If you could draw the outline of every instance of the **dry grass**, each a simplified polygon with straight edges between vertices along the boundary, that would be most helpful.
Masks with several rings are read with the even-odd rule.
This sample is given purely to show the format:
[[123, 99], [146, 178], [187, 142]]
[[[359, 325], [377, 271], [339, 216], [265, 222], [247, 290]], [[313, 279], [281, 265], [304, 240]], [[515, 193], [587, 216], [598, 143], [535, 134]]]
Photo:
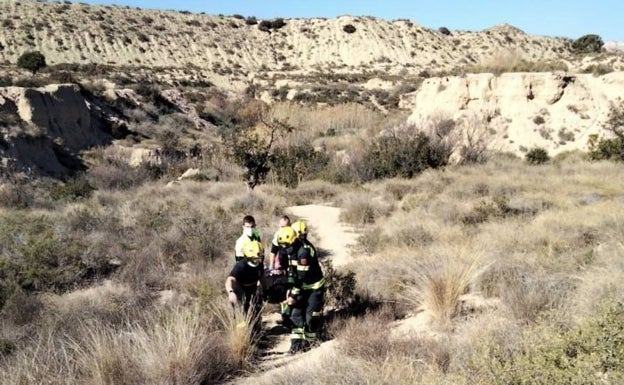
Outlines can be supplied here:
[[216, 319], [220, 324], [224, 332], [224, 341], [232, 356], [239, 365], [245, 365], [249, 363], [255, 351], [255, 347], [259, 337], [260, 337], [254, 329], [253, 325], [257, 320], [250, 311], [245, 315], [240, 306], [232, 307], [228, 304], [221, 305], [220, 303], [212, 306], [211, 311]]
[[[33, 229], [49, 227], [76, 260], [104, 267], [113, 259], [120, 266], [97, 272], [112, 279], [108, 283], [65, 294], [32, 295], [27, 289], [13, 291], [0, 314], [0, 347], [12, 346], [0, 359], [0, 383], [108, 384], [153, 383], [218, 383], [245, 370], [253, 359], [256, 340], [244, 319], [224, 302], [222, 283], [232, 263], [232, 243], [240, 231], [240, 220], [245, 213], [254, 213], [267, 240], [278, 217], [288, 205], [330, 200], [346, 209], [350, 220], [369, 232], [362, 238], [355, 270], [358, 285], [385, 301], [411, 301], [413, 310], [421, 306], [436, 316], [435, 338], [416, 338], [398, 342], [388, 339], [389, 318], [377, 314], [347, 320], [336, 336], [337, 358], [308, 363], [303, 373], [285, 369], [271, 378], [270, 383], [337, 383], [404, 384], [417, 382], [458, 384], [485, 383], [497, 365], [511, 365], [523, 348], [540, 353], [538, 335], [557, 342], [558, 334], [575, 328], [607, 301], [622, 297], [624, 277], [621, 264], [624, 248], [622, 164], [604, 162], [591, 163], [572, 157], [535, 168], [518, 159], [495, 157], [486, 164], [428, 170], [411, 180], [396, 179], [346, 187], [315, 181], [302, 184], [295, 190], [268, 184], [249, 193], [241, 183], [186, 181], [166, 189], [161, 182], [150, 182], [130, 190], [99, 191], [85, 201], [44, 206], [36, 210], [3, 210], [1, 259], [17, 258], [25, 243]], [[494, 210], [481, 221], [468, 224], [461, 219], [484, 203]], [[184, 297], [181, 307], [156, 301], [162, 288]], [[466, 309], [461, 304], [465, 293], [497, 306]], [[503, 366], [506, 376], [514, 370]]]
[[413, 304], [415, 308], [423, 308], [430, 312], [438, 324], [443, 327], [449, 326], [454, 317], [458, 316], [460, 309], [460, 297], [468, 291], [471, 284], [480, 273], [482, 268], [478, 255], [466, 255], [467, 250], [451, 249], [445, 250], [443, 254], [432, 254], [428, 260], [423, 262], [405, 261], [405, 265], [410, 267], [406, 278], [415, 280], [414, 285], [405, 285], [403, 297], [406, 301]]

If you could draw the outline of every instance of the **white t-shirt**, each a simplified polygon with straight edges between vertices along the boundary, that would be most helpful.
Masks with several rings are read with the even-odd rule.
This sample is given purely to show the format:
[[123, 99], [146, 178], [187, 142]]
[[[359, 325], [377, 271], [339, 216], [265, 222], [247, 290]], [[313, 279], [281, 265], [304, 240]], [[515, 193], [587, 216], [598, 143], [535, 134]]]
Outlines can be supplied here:
[[259, 232], [255, 230], [253, 232], [253, 238], [251, 238], [245, 234], [243, 234], [236, 240], [235, 247], [235, 257], [244, 257], [243, 251], [243, 247], [245, 243], [253, 239], [260, 241], [261, 240], [261, 236]]

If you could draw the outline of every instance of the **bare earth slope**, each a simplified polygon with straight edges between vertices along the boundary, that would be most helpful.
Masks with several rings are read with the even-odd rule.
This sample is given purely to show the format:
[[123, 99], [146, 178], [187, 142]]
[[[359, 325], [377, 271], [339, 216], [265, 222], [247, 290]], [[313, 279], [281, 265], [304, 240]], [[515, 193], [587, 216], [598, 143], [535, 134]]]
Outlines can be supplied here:
[[[417, 73], [424, 69], [449, 70], [458, 66], [483, 62], [503, 50], [517, 50], [518, 55], [527, 60], [557, 59], [570, 50], [568, 39], [528, 35], [516, 28], [504, 25], [478, 32], [454, 31], [449, 35], [420, 26], [409, 20], [387, 21], [370, 17], [343, 16], [332, 19], [287, 19], [285, 25], [277, 30], [264, 31], [238, 17], [216, 16], [184, 12], [145, 10], [114, 6], [95, 6], [80, 4], [0, 1], [0, 22], [3, 32], [0, 36], [0, 60], [14, 63], [23, 50], [32, 49], [42, 50], [50, 64], [67, 63], [95, 63], [128, 66], [163, 67], [183, 69], [193, 67], [224, 74], [273, 71], [305, 71], [331, 70], [344, 73], [367, 70], [380, 70], [386, 73], [412, 72]], [[351, 33], [344, 31], [348, 24], [356, 30]]]

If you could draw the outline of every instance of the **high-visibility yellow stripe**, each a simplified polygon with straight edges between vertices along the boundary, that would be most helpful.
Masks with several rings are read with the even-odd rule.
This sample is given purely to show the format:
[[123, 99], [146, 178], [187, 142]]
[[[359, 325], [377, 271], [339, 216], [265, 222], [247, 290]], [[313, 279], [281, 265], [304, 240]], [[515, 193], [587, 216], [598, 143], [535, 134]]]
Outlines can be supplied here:
[[289, 263], [291, 266], [296, 266], [298, 265], [298, 261], [296, 260], [290, 260]]
[[280, 304], [281, 306], [281, 312], [283, 313], [289, 310], [290, 310], [290, 306], [286, 303], [282, 303]]
[[314, 249], [308, 246], [304, 246], [304, 248], [308, 249], [310, 253], [310, 257], [315, 257], [315, 253]]
[[297, 271], [308, 271], [310, 268], [310, 266], [306, 265], [298, 265], [297, 267]]
[[303, 334], [304, 332], [304, 328], [293, 328], [291, 331], [292, 334]]
[[317, 334], [316, 333], [306, 332], [305, 334], [305, 338], [308, 339], [315, 339], [317, 338]]
[[292, 288], [291, 291], [292, 294], [296, 295], [300, 293], [300, 288]]
[[316, 317], [321, 316], [321, 312], [313, 312], [312, 315], [314, 317]]
[[295, 333], [291, 334], [291, 340], [296, 340], [303, 339], [306, 337], [302, 334], [293, 334]]
[[324, 286], [325, 280], [323, 277], [322, 279], [312, 284], [304, 285], [301, 287], [305, 290], [315, 290], [320, 288]]

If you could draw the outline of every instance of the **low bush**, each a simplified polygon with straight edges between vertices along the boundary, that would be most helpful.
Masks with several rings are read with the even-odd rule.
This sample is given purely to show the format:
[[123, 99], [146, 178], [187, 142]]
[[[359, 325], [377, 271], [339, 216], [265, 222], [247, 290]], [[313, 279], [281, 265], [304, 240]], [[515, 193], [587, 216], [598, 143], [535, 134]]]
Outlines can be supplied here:
[[356, 27], [351, 24], [347, 24], [343, 26], [343, 31], [349, 34], [356, 32]]
[[530, 149], [525, 156], [526, 161], [530, 164], [537, 165], [543, 164], [549, 161], [550, 158], [547, 151], [545, 149], [538, 147]]
[[451, 35], [451, 31], [448, 28], [444, 27], [440, 27], [438, 30], [441, 34], [446, 35]]
[[90, 183], [86, 175], [82, 174], [75, 177], [62, 184], [59, 184], [50, 191], [51, 198], [58, 201], [64, 201], [71, 202], [90, 197], [95, 189]]
[[46, 66], [46, 61], [45, 57], [41, 52], [37, 51], [31, 51], [23, 54], [18, 58], [17, 62], [17, 66], [25, 69], [32, 72], [33, 75], [38, 71]]
[[415, 134], [382, 136], [371, 143], [362, 160], [361, 171], [361, 177], [363, 181], [385, 178], [398, 177], [411, 178], [429, 168], [437, 168], [447, 165], [450, 155], [446, 148], [438, 146], [422, 133]]
[[315, 150], [310, 143], [302, 143], [302, 144], [285, 147], [276, 150], [270, 163], [272, 172], [276, 175], [278, 181], [288, 187], [295, 188], [303, 180], [313, 178], [325, 169], [330, 160], [328, 155], [323, 152]]
[[534, 328], [525, 333], [524, 342], [521, 348], [513, 351], [508, 358], [498, 354], [501, 350], [495, 346], [488, 346], [473, 356], [470, 372], [474, 373], [471, 379], [471, 383], [485, 383], [498, 385], [509, 384], [528, 384], [547, 385], [617, 383], [624, 382], [624, 327], [621, 321], [624, 316], [624, 305], [619, 302], [607, 307], [591, 319], [572, 330], [562, 332], [549, 328]]
[[613, 72], [614, 70], [613, 66], [608, 64], [591, 64], [583, 69], [582, 72], [585, 73], [590, 73], [594, 75], [595, 76], [600, 76], [609, 73]]
[[620, 138], [600, 138], [595, 133], [589, 136], [589, 158], [592, 160], [624, 160], [624, 141]]

